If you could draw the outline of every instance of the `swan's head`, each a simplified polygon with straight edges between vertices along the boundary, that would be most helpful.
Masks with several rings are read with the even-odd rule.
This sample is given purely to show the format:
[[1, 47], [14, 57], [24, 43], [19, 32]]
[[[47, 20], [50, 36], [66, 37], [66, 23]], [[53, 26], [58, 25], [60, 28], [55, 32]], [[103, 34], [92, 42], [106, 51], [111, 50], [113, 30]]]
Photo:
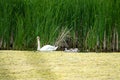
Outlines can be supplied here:
[[41, 39], [39, 38], [41, 37], [37, 36], [37, 40]]

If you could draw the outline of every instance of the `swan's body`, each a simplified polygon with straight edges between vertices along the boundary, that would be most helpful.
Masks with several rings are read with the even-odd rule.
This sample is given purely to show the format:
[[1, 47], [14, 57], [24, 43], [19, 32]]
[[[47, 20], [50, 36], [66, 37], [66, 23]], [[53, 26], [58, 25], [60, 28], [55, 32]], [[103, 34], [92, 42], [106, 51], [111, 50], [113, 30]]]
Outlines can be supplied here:
[[55, 51], [58, 47], [53, 46], [49, 45], [47, 45], [43, 46], [41, 49], [40, 47], [40, 51]]
[[40, 51], [54, 51], [59, 47], [48, 45], [46, 45], [41, 48], [40, 47], [40, 39], [38, 35], [37, 39], [38, 45], [37, 50]]

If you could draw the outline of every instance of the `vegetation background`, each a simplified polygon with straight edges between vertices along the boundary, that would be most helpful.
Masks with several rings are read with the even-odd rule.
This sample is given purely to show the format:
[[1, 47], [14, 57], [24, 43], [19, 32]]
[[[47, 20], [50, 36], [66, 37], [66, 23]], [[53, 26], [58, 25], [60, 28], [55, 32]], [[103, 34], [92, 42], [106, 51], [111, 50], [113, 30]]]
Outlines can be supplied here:
[[85, 50], [92, 51], [96, 51], [94, 50], [101, 51], [119, 51], [120, 49], [119, 47], [120, 45], [120, 0], [0, 0], [0, 49], [9, 49], [28, 50], [32, 50], [36, 49], [36, 36], [40, 35], [41, 43], [42, 45], [49, 44], [58, 45], [60, 50], [64, 49], [64, 47], [70, 48], [71, 47], [77, 47], [82, 51], [87, 51]]

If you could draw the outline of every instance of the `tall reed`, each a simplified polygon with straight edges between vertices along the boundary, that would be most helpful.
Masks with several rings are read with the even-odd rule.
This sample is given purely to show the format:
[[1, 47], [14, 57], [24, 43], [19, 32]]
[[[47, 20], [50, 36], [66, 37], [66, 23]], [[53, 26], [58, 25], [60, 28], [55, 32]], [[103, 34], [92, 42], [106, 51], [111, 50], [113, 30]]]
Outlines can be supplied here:
[[[2, 1], [2, 0], [0, 2], [0, 48], [3, 49], [18, 49], [22, 50], [29, 49], [36, 49], [36, 36], [40, 35], [41, 43], [42, 45], [47, 44], [51, 44], [53, 45], [58, 42], [59, 41], [57, 41], [61, 33], [62, 29], [66, 29], [67, 26], [69, 32], [69, 29], [72, 29], [68, 35], [71, 36], [67, 39], [70, 39], [71, 44], [67, 46], [70, 47], [77, 47], [82, 51], [88, 50], [92, 51], [96, 50], [96, 48], [101, 51], [104, 50], [111, 51], [112, 49], [112, 45], [116, 45], [117, 50], [120, 50], [119, 46], [120, 46], [120, 18], [120, 0], [9, 0], [11, 1], [6, 0]], [[112, 43], [114, 38], [116, 42]]]

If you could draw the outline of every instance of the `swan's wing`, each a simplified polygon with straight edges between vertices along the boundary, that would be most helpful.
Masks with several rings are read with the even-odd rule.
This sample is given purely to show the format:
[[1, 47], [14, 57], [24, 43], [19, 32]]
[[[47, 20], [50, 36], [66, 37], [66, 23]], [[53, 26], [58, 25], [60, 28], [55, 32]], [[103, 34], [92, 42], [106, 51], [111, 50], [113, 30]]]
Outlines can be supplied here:
[[58, 47], [53, 46], [49, 45], [46, 45], [44, 46], [39, 50], [44, 51], [52, 51], [57, 49]]

